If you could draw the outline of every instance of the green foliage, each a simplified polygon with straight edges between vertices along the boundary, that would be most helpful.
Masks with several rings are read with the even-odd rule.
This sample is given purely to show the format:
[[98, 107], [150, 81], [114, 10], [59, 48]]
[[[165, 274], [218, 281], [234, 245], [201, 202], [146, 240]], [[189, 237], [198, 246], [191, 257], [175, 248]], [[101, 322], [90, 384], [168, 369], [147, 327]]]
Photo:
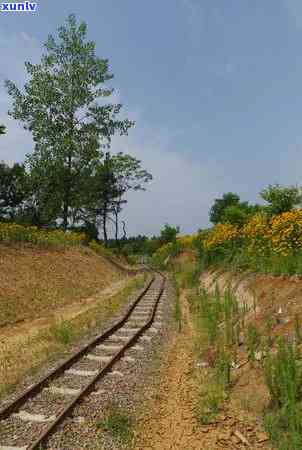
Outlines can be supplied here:
[[222, 198], [215, 199], [214, 203], [210, 210], [209, 217], [210, 215], [210, 221], [215, 225], [219, 223], [230, 223], [234, 225], [242, 226], [248, 219], [252, 215], [259, 212], [264, 208], [259, 205], [252, 205], [247, 202], [241, 202], [239, 195], [231, 192], [223, 194]]
[[89, 247], [94, 251], [100, 255], [102, 256], [109, 257], [113, 255], [113, 253], [111, 250], [100, 243], [99, 243], [94, 240], [89, 243]]
[[278, 214], [292, 210], [296, 206], [300, 204], [302, 200], [302, 196], [301, 189], [296, 186], [283, 187], [278, 184], [274, 185], [269, 185], [266, 189], [262, 190], [260, 194], [263, 199], [269, 203], [267, 210], [271, 215]]
[[249, 360], [254, 361], [255, 361], [255, 358], [256, 352], [260, 344], [260, 338], [258, 334], [257, 330], [254, 325], [250, 324], [248, 326], [246, 339], [246, 343], [248, 354]]
[[29, 194], [28, 178], [24, 166], [17, 163], [10, 167], [4, 163], [0, 163], [0, 219], [20, 220], [23, 215], [26, 207], [25, 202], [28, 198]]
[[131, 190], [137, 191], [145, 189], [144, 185], [152, 180], [152, 175], [141, 167], [141, 161], [129, 155], [120, 152], [116, 155], [112, 155], [107, 151], [104, 161], [99, 161], [96, 165], [94, 174], [90, 178], [89, 185], [86, 190], [86, 198], [84, 201], [84, 207], [80, 211], [80, 218], [86, 222], [101, 224], [102, 228], [105, 245], [108, 245], [107, 224], [109, 220], [114, 223], [115, 231], [115, 245], [118, 245], [119, 225], [118, 218], [123, 206], [128, 202], [125, 199], [126, 194]]
[[294, 321], [295, 337], [298, 344], [301, 344], [302, 340], [301, 329], [301, 323], [298, 314], [295, 314]]
[[66, 24], [59, 28], [57, 41], [50, 35], [45, 45], [46, 51], [39, 64], [25, 63], [29, 81], [25, 85], [23, 93], [12, 81], [6, 81], [6, 86], [13, 103], [10, 113], [14, 118], [22, 122], [25, 128], [32, 132], [35, 143], [34, 153], [27, 156], [27, 163], [36, 186], [35, 194], [39, 204], [55, 213], [56, 217], [61, 219], [64, 230], [81, 207], [89, 185], [89, 178], [102, 155], [102, 148], [109, 144], [114, 133], [125, 134], [134, 123], [127, 120], [116, 120], [122, 105], [104, 104], [99, 101], [109, 97], [113, 91], [104, 84], [112, 79], [107, 60], [95, 56], [95, 43], [86, 40], [87, 28], [85, 23], [77, 23], [75, 16], [70, 14]]
[[0, 125], [0, 135], [4, 135], [6, 132], [6, 127], [4, 125]]
[[232, 360], [230, 352], [228, 351], [223, 347], [223, 346], [219, 348], [218, 356], [216, 360], [215, 371], [215, 376], [218, 383], [220, 385], [224, 388], [225, 392], [230, 386], [231, 382], [231, 366]]
[[296, 351], [293, 345], [288, 343], [282, 337], [278, 343], [278, 350], [276, 355], [269, 354], [266, 359], [265, 370], [266, 381], [272, 400], [275, 405], [289, 407], [300, 399], [301, 395], [302, 367], [300, 361], [298, 363]]
[[160, 234], [160, 238], [159, 238], [162, 245], [176, 242], [176, 238], [179, 233], [180, 229], [178, 226], [175, 227], [168, 224], [165, 224], [164, 228], [161, 230]]
[[222, 385], [218, 383], [212, 378], [205, 383], [204, 388], [201, 392], [199, 401], [197, 407], [197, 417], [201, 424], [206, 425], [212, 423], [219, 412], [221, 411], [222, 403], [226, 400], [227, 396], [225, 391]]
[[240, 198], [238, 195], [231, 192], [230, 192], [223, 194], [223, 195], [221, 199], [215, 199], [214, 203], [210, 210], [210, 220], [214, 225], [223, 221], [223, 216], [226, 209], [227, 208], [231, 206], [237, 206], [240, 202]]
[[248, 220], [249, 214], [247, 208], [243, 207], [240, 205], [231, 205], [233, 206], [228, 206], [224, 211], [222, 219], [223, 222], [227, 222], [232, 224], [233, 225], [237, 225], [241, 226]]
[[71, 323], [67, 321], [63, 321], [53, 326], [50, 331], [53, 336], [54, 336], [55, 340], [61, 344], [66, 345], [70, 344], [73, 340], [75, 335], [75, 331]]
[[65, 248], [83, 245], [86, 241], [86, 237], [84, 234], [71, 232], [65, 232], [62, 230], [53, 230], [51, 231], [38, 229], [37, 227], [20, 225], [14, 223], [0, 222], [0, 242], [8, 243], [29, 243], [44, 248]]
[[[236, 297], [232, 294], [230, 290], [225, 291], [223, 295], [221, 295], [217, 286], [216, 285], [215, 294], [209, 294], [207, 290], [202, 289], [192, 305], [191, 304], [192, 312], [195, 317], [199, 317], [201, 326], [206, 330], [208, 337], [209, 343], [213, 344], [217, 342], [219, 337], [222, 337], [225, 345], [230, 347], [236, 343], [238, 331], [237, 332], [236, 325], [239, 318], [245, 313], [243, 308], [240, 308]], [[218, 327], [223, 324], [223, 327]]]
[[178, 329], [179, 333], [181, 331], [182, 323], [182, 318], [180, 302], [180, 285], [179, 280], [176, 274], [174, 273], [172, 278], [175, 291], [175, 296], [174, 313], [174, 317], [178, 325]]
[[302, 432], [301, 385], [302, 377], [302, 365], [296, 350], [293, 345], [281, 338], [278, 343], [278, 349], [276, 355], [269, 354], [266, 360], [265, 369], [266, 382], [271, 396], [273, 407], [272, 411], [267, 413], [264, 421], [266, 429], [272, 439], [277, 445], [279, 450], [301, 450], [302, 446], [302, 442], [301, 438]]
[[117, 406], [112, 404], [106, 413], [104, 419], [97, 423], [97, 427], [110, 434], [114, 439], [123, 444], [127, 443], [130, 439], [132, 435], [133, 431], [133, 421], [129, 415], [124, 412]]

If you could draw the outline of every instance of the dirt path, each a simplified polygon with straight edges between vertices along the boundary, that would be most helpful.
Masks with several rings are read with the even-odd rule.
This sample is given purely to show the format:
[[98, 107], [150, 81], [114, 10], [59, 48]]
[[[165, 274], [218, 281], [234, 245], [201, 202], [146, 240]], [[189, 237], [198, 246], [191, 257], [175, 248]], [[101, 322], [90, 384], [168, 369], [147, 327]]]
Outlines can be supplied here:
[[[196, 355], [193, 351], [195, 332], [190, 313], [185, 291], [183, 291], [180, 298], [182, 317], [182, 332], [173, 335], [166, 351], [166, 357], [160, 371], [159, 378], [152, 389], [151, 399], [146, 407], [146, 411], [139, 422], [136, 440], [133, 450], [237, 450], [247, 448], [255, 450], [271, 448], [268, 439], [261, 426], [261, 416], [267, 393], [259, 388], [259, 381], [262, 376], [258, 369], [245, 366], [239, 370], [234, 378], [235, 384], [233, 388], [231, 397], [214, 420], [207, 425], [203, 425], [196, 419], [195, 408], [200, 392], [196, 374]], [[199, 377], [199, 383], [203, 381]], [[246, 404], [243, 410], [243, 402]]]
[[194, 368], [195, 359], [192, 350], [192, 336], [193, 330], [190, 318], [187, 300], [184, 293], [181, 295], [182, 317], [182, 332], [174, 336], [170, 346], [164, 370], [155, 397], [154, 402], [149, 411], [144, 417], [140, 426], [142, 431], [135, 446], [135, 450], [196, 450], [207, 449], [211, 450], [215, 447], [206, 447], [207, 443], [204, 435], [194, 416], [194, 400], [196, 392], [196, 386], [193, 378], [191, 375]]

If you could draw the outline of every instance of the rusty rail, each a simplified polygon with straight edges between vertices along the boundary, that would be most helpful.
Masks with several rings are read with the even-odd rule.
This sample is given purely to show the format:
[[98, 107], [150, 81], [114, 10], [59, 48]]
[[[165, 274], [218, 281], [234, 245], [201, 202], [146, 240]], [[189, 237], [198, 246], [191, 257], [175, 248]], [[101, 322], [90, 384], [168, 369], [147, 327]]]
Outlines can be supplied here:
[[[92, 349], [104, 341], [113, 334], [125, 324], [138, 304], [148, 291], [155, 280], [155, 276], [153, 273], [150, 280], [149, 279], [144, 287], [121, 320], [107, 330], [101, 335], [94, 338], [78, 351], [64, 361], [56, 368], [52, 370], [43, 378], [20, 394], [17, 398], [0, 410], [0, 420], [5, 419], [22, 406], [31, 398], [38, 394], [49, 382], [58, 377], [68, 369], [84, 355]], [[165, 287], [165, 276], [158, 272], [162, 278], [160, 289], [156, 298], [152, 312], [146, 324], [142, 326], [116, 354], [112, 358], [100, 372], [94, 377], [90, 383], [83, 388], [77, 396], [70, 401], [61, 413], [56, 418], [40, 435], [34, 443], [29, 445], [28, 450], [40, 450], [57, 428], [72, 411], [79, 402], [94, 389], [96, 383], [102, 379], [111, 369], [116, 362], [121, 359], [127, 349], [133, 346], [139, 338], [153, 323], [157, 308]], [[151, 271], [145, 266], [145, 270]]]

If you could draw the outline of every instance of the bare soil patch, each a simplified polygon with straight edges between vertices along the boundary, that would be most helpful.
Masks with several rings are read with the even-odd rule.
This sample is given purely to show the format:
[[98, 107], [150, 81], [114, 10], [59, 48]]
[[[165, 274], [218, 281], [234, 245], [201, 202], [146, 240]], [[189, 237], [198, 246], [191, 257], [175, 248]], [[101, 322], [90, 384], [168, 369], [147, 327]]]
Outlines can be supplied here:
[[183, 291], [180, 298], [183, 318], [181, 334], [174, 334], [168, 347], [161, 370], [159, 379], [155, 386], [152, 398], [139, 426], [138, 435], [134, 450], [188, 450], [241, 449], [245, 448], [258, 449], [270, 449], [267, 436], [262, 430], [261, 417], [263, 405], [267, 400], [267, 394], [260, 389], [255, 393], [255, 383], [259, 382], [259, 370], [255, 367], [251, 374], [250, 367], [244, 366], [233, 375], [234, 384], [230, 400], [224, 403], [220, 413], [207, 425], [202, 425], [198, 419], [197, 410], [200, 399], [200, 389], [201, 383], [207, 383], [207, 368], [201, 368], [197, 363], [194, 347], [195, 332], [191, 317], [187, 300], [187, 292]]
[[96, 294], [110, 284], [124, 277], [106, 260], [87, 249], [46, 250], [27, 246], [10, 246], [0, 245], [0, 334], [5, 326], [21, 322], [27, 319], [31, 320], [44, 316], [63, 306], [74, 304]]

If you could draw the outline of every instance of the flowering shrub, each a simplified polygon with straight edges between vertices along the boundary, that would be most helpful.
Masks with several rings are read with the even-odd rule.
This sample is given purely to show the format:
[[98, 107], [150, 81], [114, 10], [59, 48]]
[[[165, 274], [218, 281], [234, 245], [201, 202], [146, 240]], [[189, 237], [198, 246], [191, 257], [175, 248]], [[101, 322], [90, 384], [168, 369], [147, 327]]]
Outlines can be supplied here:
[[34, 226], [25, 226], [13, 223], [0, 223], [0, 242], [8, 243], [25, 242], [44, 247], [61, 247], [80, 246], [86, 239], [86, 235], [81, 233], [65, 232], [62, 230], [58, 230], [48, 231], [39, 229]]
[[273, 217], [271, 221], [271, 225], [269, 231], [268, 229], [268, 234], [271, 241], [272, 249], [276, 252], [284, 256], [294, 253], [302, 248], [302, 209], [298, 209], [287, 212], [281, 214]]
[[240, 236], [240, 232], [238, 227], [234, 225], [226, 223], [220, 223], [215, 225], [208, 235], [204, 241], [204, 247], [206, 250], [210, 250], [222, 245], [233, 240], [234, 240]]
[[181, 246], [183, 248], [192, 248], [194, 243], [194, 239], [196, 238], [196, 235], [192, 234], [193, 235], [186, 235], [177, 237], [177, 241]]
[[265, 255], [271, 249], [270, 230], [270, 224], [268, 218], [265, 214], [258, 213], [253, 216], [243, 227], [241, 231], [242, 236], [245, 238], [247, 246], [247, 250], [250, 254], [261, 255]]

